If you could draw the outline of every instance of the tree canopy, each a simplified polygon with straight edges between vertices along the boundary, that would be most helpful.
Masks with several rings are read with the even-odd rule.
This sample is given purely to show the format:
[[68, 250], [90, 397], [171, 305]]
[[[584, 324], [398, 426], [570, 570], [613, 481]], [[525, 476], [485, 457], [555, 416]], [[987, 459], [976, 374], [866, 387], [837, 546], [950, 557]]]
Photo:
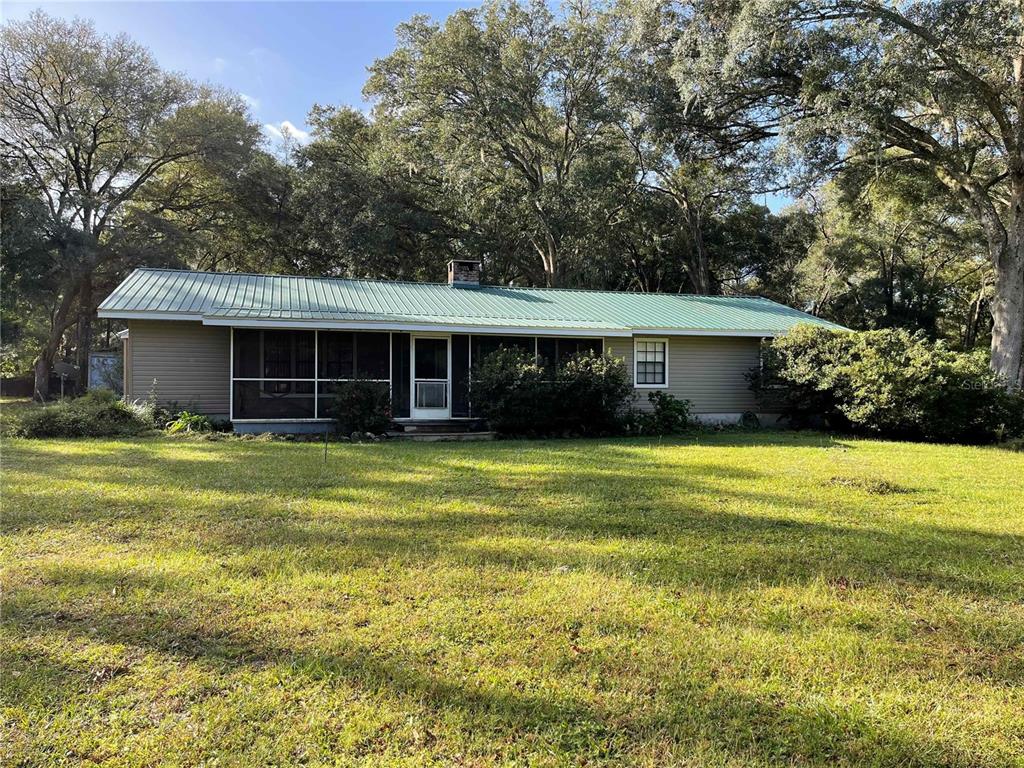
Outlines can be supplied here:
[[[418, 16], [399, 26], [394, 51], [371, 65], [364, 92], [372, 110], [346, 105], [313, 105], [310, 142], [270, 152], [240, 97], [165, 72], [146, 50], [124, 37], [107, 38], [83, 21], [65, 22], [40, 13], [0, 30], [0, 170], [3, 182], [2, 263], [4, 371], [22, 371], [33, 362], [41, 394], [54, 359], [88, 360], [96, 304], [133, 266], [158, 264], [208, 269], [437, 280], [451, 258], [480, 258], [489, 282], [649, 291], [762, 294], [855, 328], [905, 327], [964, 349], [990, 344], [993, 368], [1008, 383], [1019, 382], [1024, 310], [1024, 97], [1020, 10], [1007, 0], [886, 3], [870, 0], [627, 0], [618, 3], [493, 0], [438, 22]], [[795, 202], [772, 212], [763, 203], [778, 192]]]

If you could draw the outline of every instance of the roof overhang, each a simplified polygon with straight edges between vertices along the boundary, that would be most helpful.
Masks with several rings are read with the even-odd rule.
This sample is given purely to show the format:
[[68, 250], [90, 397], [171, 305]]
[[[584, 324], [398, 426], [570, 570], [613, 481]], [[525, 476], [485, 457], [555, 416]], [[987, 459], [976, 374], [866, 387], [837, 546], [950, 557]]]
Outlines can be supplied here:
[[106, 310], [101, 307], [97, 311], [97, 316], [102, 319], [147, 320], [190, 321], [197, 321], [202, 322], [205, 317], [201, 314], [195, 314], [175, 312], [141, 311], [119, 310]]
[[151, 320], [200, 322], [207, 326], [250, 328], [369, 330], [383, 330], [413, 332], [437, 332], [491, 335], [626, 337], [652, 335], [675, 336], [740, 337], [763, 338], [785, 335], [788, 331], [775, 329], [689, 329], [649, 327], [619, 328], [606, 328], [559, 326], [536, 326], [418, 323], [401, 321], [393, 322], [382, 320], [307, 320], [264, 318], [229, 318], [187, 313], [115, 310], [100, 309], [97, 314], [101, 318], [127, 320]]
[[379, 321], [346, 321], [214, 318], [203, 318], [203, 324], [213, 326], [228, 326], [238, 328], [258, 328], [366, 330], [476, 334], [540, 336], [547, 335], [561, 336], [628, 337], [633, 334], [629, 329], [607, 328], [523, 326], [506, 325], [447, 324]]

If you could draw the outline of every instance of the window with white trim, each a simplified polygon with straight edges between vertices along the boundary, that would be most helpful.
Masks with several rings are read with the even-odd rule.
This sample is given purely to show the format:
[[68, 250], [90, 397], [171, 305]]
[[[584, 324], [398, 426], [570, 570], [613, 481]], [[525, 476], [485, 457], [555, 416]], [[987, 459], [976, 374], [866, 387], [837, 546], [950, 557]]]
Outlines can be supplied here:
[[634, 378], [635, 386], [652, 388], [666, 387], [668, 383], [668, 344], [667, 339], [657, 339], [635, 338], [634, 343]]

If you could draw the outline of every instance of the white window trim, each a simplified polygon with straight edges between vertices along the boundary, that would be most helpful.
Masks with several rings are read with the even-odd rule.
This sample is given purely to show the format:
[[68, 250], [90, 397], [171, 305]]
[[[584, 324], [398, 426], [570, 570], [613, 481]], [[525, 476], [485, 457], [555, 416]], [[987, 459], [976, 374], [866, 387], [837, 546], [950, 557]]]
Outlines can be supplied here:
[[[633, 374], [634, 388], [641, 389], [667, 389], [669, 386], [669, 341], [667, 337], [637, 336], [633, 338]], [[656, 384], [638, 383], [638, 352], [637, 347], [639, 342], [659, 342], [664, 344], [665, 353], [664, 356], [664, 383]]]

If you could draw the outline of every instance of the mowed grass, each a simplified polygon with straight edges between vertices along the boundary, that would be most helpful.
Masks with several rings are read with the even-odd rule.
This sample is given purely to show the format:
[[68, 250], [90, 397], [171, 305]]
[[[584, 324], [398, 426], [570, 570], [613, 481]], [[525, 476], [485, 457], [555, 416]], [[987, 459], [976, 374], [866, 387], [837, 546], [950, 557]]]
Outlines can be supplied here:
[[1004, 766], [1024, 763], [1024, 455], [999, 450], [838, 439], [813, 434], [761, 433], [664, 440], [331, 445], [325, 464], [322, 445], [231, 441], [5, 441], [3, 452], [3, 765], [19, 765], [723, 765]]

